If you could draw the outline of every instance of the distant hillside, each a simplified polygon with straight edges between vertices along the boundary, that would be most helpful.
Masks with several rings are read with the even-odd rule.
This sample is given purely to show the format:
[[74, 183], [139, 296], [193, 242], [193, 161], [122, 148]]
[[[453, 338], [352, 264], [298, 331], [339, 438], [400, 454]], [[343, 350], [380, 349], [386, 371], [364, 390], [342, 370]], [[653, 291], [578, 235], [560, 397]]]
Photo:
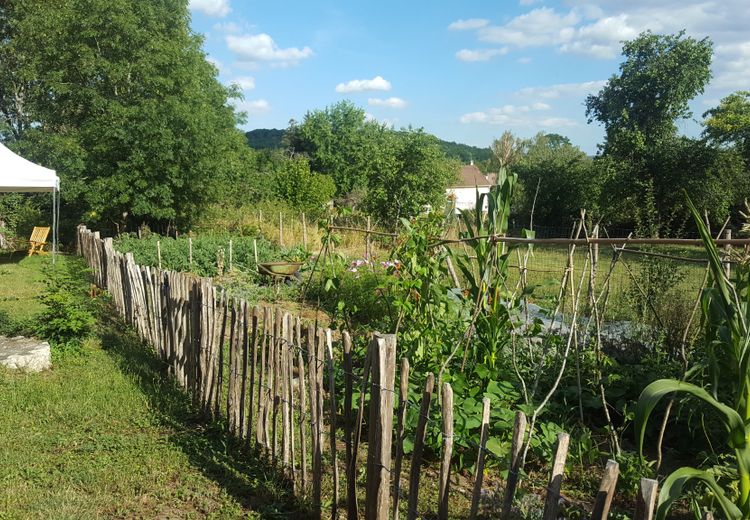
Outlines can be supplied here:
[[254, 129], [245, 133], [249, 146], [255, 149], [277, 149], [282, 148], [282, 140], [285, 130], [281, 129]]
[[[439, 144], [448, 157], [458, 159], [463, 163], [467, 164], [472, 160], [476, 162], [481, 162], [489, 160], [491, 156], [491, 152], [489, 148], [482, 148], [454, 142], [439, 140]], [[285, 131], [282, 129], [256, 129], [245, 133], [249, 146], [255, 149], [277, 149], [282, 148], [282, 141]]]
[[441, 146], [447, 156], [453, 158], [460, 160], [462, 163], [467, 164], [471, 161], [480, 162], [488, 161], [491, 157], [491, 150], [488, 148], [482, 148], [464, 144], [439, 140]]

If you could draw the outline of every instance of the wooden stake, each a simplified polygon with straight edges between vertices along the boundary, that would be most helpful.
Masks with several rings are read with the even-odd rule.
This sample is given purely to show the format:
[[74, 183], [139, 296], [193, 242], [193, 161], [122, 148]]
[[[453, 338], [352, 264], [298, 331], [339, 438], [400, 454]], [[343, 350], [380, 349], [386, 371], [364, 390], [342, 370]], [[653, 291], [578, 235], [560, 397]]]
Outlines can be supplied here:
[[639, 492], [638, 491], [634, 520], [652, 520], [655, 512], [655, 504], [657, 496], [658, 483], [655, 479], [641, 478]]
[[253, 239], [254, 258], [255, 262], [255, 270], [258, 271], [258, 258], [257, 243], [257, 239]]
[[290, 397], [288, 393], [289, 386], [288, 381], [290, 374], [288, 374], [288, 362], [287, 360], [289, 352], [287, 341], [290, 335], [289, 326], [290, 317], [287, 312], [282, 316], [281, 331], [278, 343], [279, 353], [280, 393], [280, 397], [282, 412], [282, 462], [285, 472], [290, 465], [290, 455], [291, 451], [290, 436], [291, 429], [290, 406]]
[[331, 458], [333, 469], [333, 499], [331, 509], [331, 515], [333, 520], [337, 519], [337, 508], [339, 493], [339, 471], [337, 457], [336, 434], [336, 419], [337, 407], [335, 387], [335, 379], [333, 359], [332, 334], [331, 329], [326, 329], [325, 334], [325, 338], [327, 350], [327, 362], [329, 375], [328, 388], [330, 407], [330, 414], [329, 418], [330, 426], [330, 440]]
[[193, 246], [192, 237], [188, 237], [189, 253], [189, 266], [191, 271], [192, 271], [193, 263]]
[[442, 425], [443, 451], [441, 463], [439, 482], [439, 491], [438, 518], [441, 520], [448, 520], [448, 515], [450, 477], [450, 464], [452, 456], [453, 446], [453, 394], [451, 385], [448, 383], [443, 383], [442, 390]]
[[371, 256], [371, 235], [370, 237], [371, 229], [371, 217], [367, 215], [366, 241], [365, 248], [365, 259], [370, 260]]
[[422, 456], [427, 424], [432, 396], [434, 389], [434, 375], [428, 372], [422, 397], [412, 456], [410, 470], [410, 477], [408, 497], [408, 503], [407, 520], [415, 520], [417, 517], [417, 513], [419, 489], [419, 484], [421, 473]]
[[562, 432], [558, 434], [556, 454], [555, 452], [552, 470], [547, 490], [547, 494], [543, 518], [545, 520], [557, 520], [558, 505], [568, 449], [569, 445], [569, 434]]
[[521, 411], [516, 412], [512, 439], [511, 454], [511, 461], [507, 480], [501, 517], [504, 520], [509, 519], [516, 488], [519, 480], [519, 475], [521, 460], [521, 452], [523, 445], [527, 422], [526, 415]]
[[320, 518], [321, 512], [321, 497], [322, 463], [320, 441], [320, 434], [321, 426], [319, 421], [318, 408], [317, 375], [317, 350], [315, 328], [310, 324], [307, 328], [306, 341], [306, 345], [308, 353], [308, 375], [310, 390], [310, 401], [312, 460], [312, 504], [317, 518]]
[[[730, 244], [724, 245], [724, 260], [725, 258], [724, 266], [725, 274], [728, 279], [731, 278], [731, 262], [730, 262], [732, 247]], [[724, 238], [731, 241], [732, 235], [732, 230], [727, 228], [724, 232]]]
[[161, 244], [160, 240], [157, 240], [157, 251], [158, 267], [160, 271], [162, 268], [162, 261], [161, 248]]
[[389, 509], [392, 429], [393, 417], [393, 388], [395, 376], [396, 335], [379, 335], [375, 334], [370, 344], [372, 371], [371, 397], [370, 404], [369, 439], [367, 465], [367, 482], [365, 520], [387, 520]]
[[[251, 328], [252, 334], [252, 345], [250, 371], [250, 383], [249, 388], [250, 392], [248, 404], [247, 427], [247, 432], [246, 436], [248, 447], [251, 443], [253, 430], [254, 414], [254, 408], [259, 415], [260, 411], [259, 406], [254, 406], [256, 387], [256, 377], [258, 349], [259, 343], [259, 329], [260, 309], [256, 304], [252, 311], [252, 324]], [[260, 394], [260, 387], [258, 387], [258, 394]]]
[[345, 462], [346, 466], [347, 494], [347, 519], [357, 519], [356, 480], [356, 468], [352, 468], [352, 428], [353, 380], [352, 374], [353, 366], [351, 347], [352, 347], [350, 334], [346, 331], [342, 332], [343, 350], [344, 380], [344, 423], [346, 450]]
[[483, 476], [485, 457], [485, 452], [489, 426], [490, 408], [490, 399], [486, 397], [483, 400], [483, 405], [482, 420], [480, 434], [480, 446], [477, 458], [475, 473], [475, 479], [472, 500], [470, 515], [470, 520], [474, 520], [477, 515], [483, 480]]
[[393, 499], [393, 519], [398, 520], [399, 516], [399, 505], [401, 492], [400, 486], [402, 462], [404, 451], [404, 433], [407, 407], [408, 403], [408, 387], [410, 366], [407, 358], [403, 357], [401, 361], [400, 378], [399, 412], [398, 419], [396, 441], [396, 454], [394, 474]]
[[306, 217], [304, 212], [303, 212], [301, 217], [302, 221], [303, 241], [303, 245], [305, 250], [309, 249], [308, 248], [308, 240], [306, 222]]
[[[301, 463], [301, 482], [303, 495], [307, 492], [308, 474], [306, 431], [306, 422], [311, 418], [307, 411], [305, 366], [301, 348], [300, 349], [297, 356], [298, 371], [299, 405], [299, 419], [300, 441]], [[301, 347], [300, 321], [298, 317], [297, 322], [297, 329], [298, 345]]]
[[614, 494], [619, 473], [619, 464], [615, 461], [610, 459], [607, 462], [604, 473], [594, 505], [591, 520], [604, 520], [608, 517], [612, 499]]

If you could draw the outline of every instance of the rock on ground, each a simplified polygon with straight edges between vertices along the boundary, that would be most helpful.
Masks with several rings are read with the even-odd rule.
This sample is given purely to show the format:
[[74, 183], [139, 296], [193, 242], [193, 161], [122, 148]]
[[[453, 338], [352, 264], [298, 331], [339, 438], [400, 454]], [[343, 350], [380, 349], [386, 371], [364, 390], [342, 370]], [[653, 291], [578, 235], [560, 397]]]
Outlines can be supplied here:
[[27, 372], [39, 372], [51, 368], [51, 356], [49, 343], [37, 339], [21, 337], [9, 338], [0, 336], [0, 364], [12, 369], [21, 370]]

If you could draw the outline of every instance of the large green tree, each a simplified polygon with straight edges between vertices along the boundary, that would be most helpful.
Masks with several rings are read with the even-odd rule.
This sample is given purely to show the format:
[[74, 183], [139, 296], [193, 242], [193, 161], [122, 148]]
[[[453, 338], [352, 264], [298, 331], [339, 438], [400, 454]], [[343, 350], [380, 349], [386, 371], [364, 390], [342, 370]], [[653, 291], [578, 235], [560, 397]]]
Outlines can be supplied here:
[[551, 226], [566, 226], [580, 215], [580, 209], [587, 209], [590, 214], [596, 214], [598, 210], [598, 199], [601, 188], [601, 183], [592, 165], [593, 160], [577, 147], [573, 146], [567, 138], [556, 134], [539, 133], [534, 137], [524, 142], [523, 151], [515, 162], [512, 171], [518, 175], [523, 187], [521, 209], [524, 218], [528, 218], [533, 208], [534, 216], [534, 223]]
[[390, 227], [397, 226], [401, 218], [415, 217], [425, 206], [442, 207], [446, 200], [446, 187], [456, 179], [460, 166], [458, 161], [446, 159], [438, 139], [420, 129], [416, 130], [412, 128], [398, 132], [391, 132], [386, 136], [383, 156], [377, 172], [369, 178], [367, 191], [363, 205], [365, 210], [374, 215], [383, 223]]
[[590, 122], [597, 121], [604, 126], [606, 135], [597, 167], [608, 180], [603, 192], [607, 218], [622, 224], [639, 223], [642, 232], [657, 235], [674, 229], [676, 221], [683, 221], [687, 216], [680, 201], [670, 196], [682, 188], [683, 173], [673, 166], [684, 162], [680, 155], [686, 148], [677, 133], [676, 121], [691, 116], [688, 102], [702, 92], [711, 77], [712, 43], [706, 38], [699, 40], [685, 36], [684, 31], [674, 35], [658, 35], [646, 31], [633, 40], [624, 43], [622, 53], [624, 57], [619, 74], [613, 75], [599, 93], [586, 97], [586, 112]]
[[675, 35], [659, 35], [648, 32], [643, 33], [633, 40], [625, 42], [622, 51], [624, 59], [620, 66], [620, 73], [612, 76], [598, 94], [586, 97], [586, 113], [590, 121], [597, 121], [604, 125], [606, 133], [604, 151], [629, 157], [636, 153], [632, 147], [640, 148], [657, 145], [661, 139], [670, 138], [676, 134], [675, 120], [691, 117], [688, 102], [704, 90], [711, 77], [712, 42], [707, 38], [700, 40], [685, 36], [683, 31]]
[[201, 38], [191, 31], [187, 0], [59, 0], [16, 0], [0, 4], [0, 92], [0, 130], [13, 147], [58, 170], [61, 175], [67, 212], [100, 225], [110, 223], [120, 228], [144, 223], [164, 229], [188, 225], [201, 209], [220, 195], [223, 186], [241, 178], [248, 152], [243, 134], [236, 129], [238, 118], [227, 100], [237, 94], [216, 81], [217, 70], [205, 60]]
[[309, 157], [312, 170], [332, 177], [336, 185], [336, 195], [340, 198], [346, 197], [353, 192], [366, 190], [369, 178], [379, 169], [383, 156], [383, 144], [388, 130], [381, 124], [367, 119], [365, 111], [349, 101], [342, 101], [324, 109], [309, 111], [300, 123], [292, 121], [284, 136], [286, 144], [296, 153], [304, 153]]

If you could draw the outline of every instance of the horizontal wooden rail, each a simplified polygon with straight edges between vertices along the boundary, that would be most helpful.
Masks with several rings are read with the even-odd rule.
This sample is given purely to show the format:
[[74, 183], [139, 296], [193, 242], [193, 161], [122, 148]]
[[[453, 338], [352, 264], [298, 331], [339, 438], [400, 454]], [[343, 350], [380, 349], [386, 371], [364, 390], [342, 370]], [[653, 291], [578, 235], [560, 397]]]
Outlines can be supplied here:
[[[454, 239], [442, 239], [430, 245], [434, 247], [441, 245], [469, 242], [480, 239], [489, 239], [493, 241], [511, 244], [534, 245], [591, 245], [595, 244], [602, 245], [670, 245], [693, 246], [702, 246], [704, 242], [700, 239], [663, 238], [630, 238], [626, 237], [620, 238], [605, 237], [599, 238], [581, 238], [577, 239], [567, 238], [531, 238], [511, 237], [499, 235], [479, 235], [479, 236]], [[397, 237], [398, 233], [385, 232], [346, 226], [329, 226], [328, 230], [337, 230], [357, 232], [374, 235], [393, 237]], [[718, 246], [743, 246], [750, 245], [750, 238], [714, 239], [714, 243]]]

